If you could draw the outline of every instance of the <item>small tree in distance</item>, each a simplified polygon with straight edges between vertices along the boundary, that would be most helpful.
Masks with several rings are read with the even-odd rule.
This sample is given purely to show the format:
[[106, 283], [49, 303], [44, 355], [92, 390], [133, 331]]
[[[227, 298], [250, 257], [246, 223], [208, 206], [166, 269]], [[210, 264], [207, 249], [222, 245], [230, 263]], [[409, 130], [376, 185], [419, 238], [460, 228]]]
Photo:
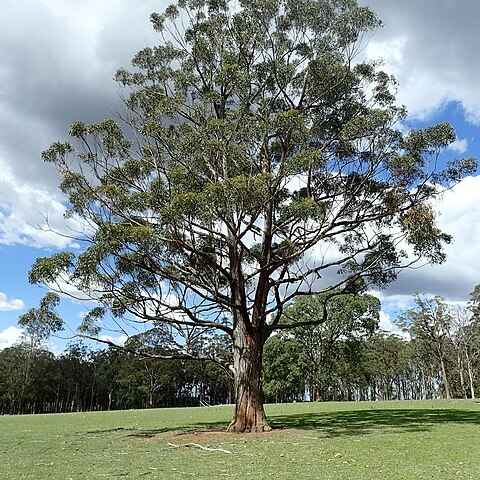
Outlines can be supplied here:
[[441, 377], [447, 399], [451, 399], [449, 376], [447, 365], [448, 350], [451, 346], [451, 334], [453, 322], [453, 318], [451, 310], [441, 297], [427, 298], [423, 298], [417, 293], [414, 298], [417, 308], [408, 310], [396, 320], [396, 324], [405, 332], [407, 332], [416, 343], [419, 351], [423, 351], [426, 355], [434, 358], [441, 370]]
[[152, 14], [151, 20], [162, 41], [158, 47], [142, 49], [133, 59], [134, 71], [118, 70], [116, 80], [129, 91], [122, 126], [110, 119], [90, 126], [77, 121], [69, 129], [75, 144], [56, 142], [43, 155], [43, 160], [56, 164], [62, 177], [60, 188], [68, 198], [69, 214], [83, 221], [82, 249], [36, 260], [28, 279], [61, 291], [65, 281], [100, 303], [82, 323], [83, 332], [95, 336], [99, 332], [97, 320], [110, 311], [118, 321], [153, 322], [156, 328], [174, 329], [186, 339], [180, 344], [188, 351], [190, 335], [203, 329], [225, 332], [232, 340], [235, 383], [235, 411], [229, 432], [268, 431], [261, 382], [263, 345], [274, 331], [322, 323], [327, 316], [290, 323], [282, 321], [284, 309], [295, 297], [322, 292], [325, 299], [342, 294], [355, 294], [394, 281], [399, 270], [422, 258], [431, 263], [443, 262], [442, 245], [451, 239], [437, 228], [430, 200], [477, 168], [474, 158], [456, 161], [437, 171], [440, 152], [456, 139], [453, 129], [447, 123], [403, 134], [396, 127], [406, 113], [395, 105], [395, 80], [358, 57], [367, 39], [381, 23], [373, 12], [351, 0], [241, 0], [234, 10], [226, 0], [180, 0], [160, 14]]
[[379, 326], [379, 314], [381, 307], [380, 300], [370, 294], [354, 295], [339, 295], [327, 301], [322, 294], [297, 297], [285, 310], [283, 315], [282, 324], [310, 323], [316, 319], [322, 319], [321, 323], [299, 327], [287, 331], [284, 335], [280, 335], [284, 341], [289, 337], [298, 343], [297, 356], [301, 353], [305, 356], [308, 362], [304, 372], [302, 372], [303, 379], [308, 381], [310, 399], [321, 400], [321, 372], [325, 371], [328, 360], [335, 356], [335, 351], [340, 342], [359, 340], [372, 335]]

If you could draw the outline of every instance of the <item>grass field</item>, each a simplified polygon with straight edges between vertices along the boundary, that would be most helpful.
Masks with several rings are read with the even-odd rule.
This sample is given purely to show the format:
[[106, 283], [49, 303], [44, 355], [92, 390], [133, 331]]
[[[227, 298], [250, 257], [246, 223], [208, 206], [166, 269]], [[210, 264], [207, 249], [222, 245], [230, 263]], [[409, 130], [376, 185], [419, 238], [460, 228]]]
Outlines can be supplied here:
[[232, 413], [232, 407], [220, 407], [24, 416], [0, 416], [0, 479], [64, 479], [184, 479], [188, 478], [207, 479], [320, 479], [324, 480], [383, 479], [480, 479], [480, 404], [469, 401], [424, 401], [413, 402], [306, 403], [271, 405], [265, 407], [274, 431], [269, 433], [237, 435], [225, 434], [224, 429]]

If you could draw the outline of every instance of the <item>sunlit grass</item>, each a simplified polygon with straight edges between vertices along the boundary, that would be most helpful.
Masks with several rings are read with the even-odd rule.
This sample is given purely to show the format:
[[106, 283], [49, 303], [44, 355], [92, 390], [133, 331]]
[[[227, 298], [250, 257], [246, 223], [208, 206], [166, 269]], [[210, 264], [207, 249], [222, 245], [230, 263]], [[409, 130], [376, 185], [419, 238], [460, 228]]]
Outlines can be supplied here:
[[[221, 478], [350, 479], [480, 479], [480, 405], [470, 401], [430, 402], [312, 403], [267, 406], [267, 413], [275, 429], [272, 433], [249, 435], [226, 434], [224, 430], [232, 414], [232, 407], [191, 408], [28, 416], [0, 416], [0, 479], [81, 479], [120, 478], [145, 479]], [[204, 450], [199, 446], [221, 450]]]

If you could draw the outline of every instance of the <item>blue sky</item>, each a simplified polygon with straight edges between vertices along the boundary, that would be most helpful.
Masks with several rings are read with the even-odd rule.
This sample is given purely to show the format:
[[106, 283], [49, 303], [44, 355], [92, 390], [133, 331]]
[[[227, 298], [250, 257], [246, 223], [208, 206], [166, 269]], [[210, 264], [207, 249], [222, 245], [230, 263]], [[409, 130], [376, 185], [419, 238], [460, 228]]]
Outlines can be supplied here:
[[[68, 245], [66, 240], [35, 227], [45, 225], [45, 215], [54, 229], [65, 230], [62, 199], [57, 189], [58, 178], [51, 167], [40, 162], [40, 153], [54, 141], [64, 137], [69, 124], [75, 120], [98, 121], [111, 116], [119, 108], [118, 89], [112, 78], [117, 68], [129, 65], [130, 59], [139, 49], [157, 42], [148, 20], [150, 12], [162, 10], [166, 3], [158, 0], [78, 0], [5, 0], [0, 20], [0, 350], [18, 339], [20, 330], [16, 324], [18, 316], [37, 304], [46, 291], [27, 282], [28, 270], [37, 256], [46, 256]], [[372, 58], [383, 58], [386, 70], [394, 74], [400, 82], [398, 102], [406, 105], [410, 113], [406, 127], [414, 128], [450, 120], [457, 131], [458, 139], [448, 156], [479, 156], [480, 108], [480, 63], [478, 59], [480, 4], [477, 0], [457, 2], [450, 0], [396, 1], [372, 0], [365, 2], [378, 12], [385, 24], [370, 41], [365, 54]], [[480, 177], [471, 177], [444, 196], [438, 205], [440, 226], [455, 237], [455, 243], [447, 249], [448, 260], [445, 265], [404, 272], [398, 281], [380, 294], [383, 304], [382, 327], [388, 328], [398, 312], [406, 307], [415, 291], [441, 295], [451, 302], [464, 302], [475, 285], [480, 282], [480, 207]], [[61, 316], [75, 324], [84, 308], [65, 299], [60, 309]], [[56, 343], [54, 347], [58, 352], [65, 343]]]

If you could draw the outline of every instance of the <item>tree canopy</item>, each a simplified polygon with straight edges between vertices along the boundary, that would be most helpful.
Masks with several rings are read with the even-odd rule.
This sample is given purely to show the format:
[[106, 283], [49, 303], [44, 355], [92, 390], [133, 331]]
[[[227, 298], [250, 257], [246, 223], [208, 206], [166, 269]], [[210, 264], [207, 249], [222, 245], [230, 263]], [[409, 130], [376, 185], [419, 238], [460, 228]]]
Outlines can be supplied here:
[[[375, 13], [353, 0], [243, 0], [237, 3], [221, 0], [180, 0], [160, 14], [152, 14], [151, 21], [160, 38], [159, 46], [143, 48], [133, 59], [133, 71], [119, 70], [115, 78], [124, 89], [126, 111], [120, 118], [89, 125], [77, 121], [68, 130], [73, 142], [56, 142], [43, 153], [43, 159], [56, 165], [62, 178], [60, 188], [68, 200], [68, 215], [77, 218], [82, 228], [76, 239], [82, 248], [36, 260], [29, 279], [61, 291], [66, 284], [90, 296], [102, 306], [92, 310], [81, 326], [83, 333], [98, 335], [100, 318], [112, 313], [118, 321], [153, 322], [156, 328], [175, 329], [187, 350], [190, 337], [201, 329], [218, 330], [229, 335], [233, 340], [236, 410], [230, 431], [268, 430], [263, 405], [261, 378], [263, 344], [274, 330], [286, 328], [281, 320], [286, 307], [297, 297], [322, 292], [325, 299], [344, 293], [354, 294], [395, 281], [398, 271], [422, 259], [436, 264], [444, 260], [442, 245], [452, 240], [436, 226], [432, 198], [476, 169], [475, 159], [457, 159], [439, 170], [441, 152], [456, 139], [452, 126], [443, 124], [403, 133], [398, 125], [406, 116], [405, 108], [395, 105], [396, 80], [380, 70], [378, 62], [362, 59], [363, 47], [380, 23]], [[311, 322], [325, 322], [326, 315]]]
[[[379, 299], [369, 294], [355, 295], [340, 295], [326, 300], [323, 294], [297, 297], [286, 309], [281, 322], [286, 327], [286, 331], [270, 339], [265, 353], [267, 354], [266, 393], [272, 396], [278, 395], [286, 385], [294, 384], [308, 386], [309, 399], [321, 400], [321, 392], [327, 390], [320, 385], [325, 382], [325, 374], [329, 367], [337, 368], [332, 361], [334, 357], [338, 357], [338, 349], [344, 347], [347, 343], [351, 346], [361, 340], [369, 337], [378, 329], [381, 304]], [[296, 369], [277, 366], [276, 362], [295, 365]], [[292, 323], [298, 326], [293, 329], [289, 328]]]

